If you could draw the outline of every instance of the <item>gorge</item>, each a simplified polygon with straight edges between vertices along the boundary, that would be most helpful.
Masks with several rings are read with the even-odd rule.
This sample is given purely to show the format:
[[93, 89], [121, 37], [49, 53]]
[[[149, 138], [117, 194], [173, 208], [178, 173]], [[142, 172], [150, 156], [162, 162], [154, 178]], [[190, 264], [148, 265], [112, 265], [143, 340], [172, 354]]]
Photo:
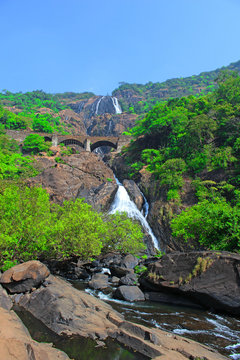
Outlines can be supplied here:
[[[240, 82], [238, 77], [229, 77], [210, 95], [170, 99], [166, 102], [152, 103], [150, 111], [146, 111], [145, 95], [157, 88], [150, 84], [146, 88], [123, 85], [110, 96], [96, 96], [92, 94], [75, 94], [71, 99], [58, 95], [62, 102], [39, 92], [31, 95], [30, 115], [23, 114], [14, 94], [2, 95], [4, 109], [0, 109], [0, 119], [5, 129], [1, 136], [1, 185], [0, 194], [1, 228], [1, 270], [8, 268], [14, 273], [7, 279], [4, 272], [0, 281], [7, 291], [0, 295], [1, 306], [14, 302], [17, 311], [28, 325], [38, 328], [40, 323], [35, 323], [34, 317], [43, 322], [43, 333], [33, 335], [40, 338], [49, 330], [49, 336], [74, 359], [84, 359], [84, 354], [78, 354], [81, 344], [87, 339], [75, 340], [70, 336], [85, 336], [95, 340], [86, 345], [85, 353], [91, 350], [95, 359], [101, 357], [117, 358], [117, 344], [128, 345], [134, 354], [121, 347], [122, 358], [199, 359], [239, 358], [240, 270], [239, 243], [239, 106]], [[40, 260], [49, 267], [51, 274], [35, 284], [31, 271], [27, 270], [21, 279], [11, 269], [17, 262], [24, 266], [32, 258]], [[34, 100], [46, 96], [47, 100], [37, 106]], [[109, 343], [109, 352], [96, 348]], [[196, 344], [178, 335], [200, 342], [205, 345]], [[46, 297], [53, 308], [44, 307]], [[30, 95], [21, 94], [16, 96], [26, 100]], [[128, 215], [119, 216], [118, 211], [125, 211]], [[109, 303], [118, 313], [100, 301]], [[64, 332], [69, 335], [60, 344]], [[144, 234], [138, 229], [141, 222]], [[72, 343], [77, 350], [71, 353]], [[28, 339], [33, 349], [37, 346]], [[72, 281], [72, 287], [65, 279]], [[9, 313], [4, 318], [7, 323]], [[21, 144], [23, 152], [18, 151]]]

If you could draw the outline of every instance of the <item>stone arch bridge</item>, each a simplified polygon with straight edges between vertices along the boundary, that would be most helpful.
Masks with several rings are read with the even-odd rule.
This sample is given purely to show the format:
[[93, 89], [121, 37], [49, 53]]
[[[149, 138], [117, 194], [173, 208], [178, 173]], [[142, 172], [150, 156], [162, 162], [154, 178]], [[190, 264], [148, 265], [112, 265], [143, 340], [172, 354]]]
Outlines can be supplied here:
[[[120, 152], [122, 147], [127, 145], [131, 142], [131, 137], [123, 135], [118, 136], [120, 137], [106, 136], [99, 136], [77, 135], [62, 135], [56, 134], [36, 133], [44, 137], [46, 141], [51, 141], [53, 146], [56, 146], [60, 144], [69, 145], [73, 145], [71, 144], [77, 145], [85, 149], [85, 151], [93, 151], [99, 147], [104, 146], [108, 146], [115, 149], [118, 152]], [[23, 143], [26, 137], [31, 134], [37, 134], [34, 132], [9, 130], [8, 130], [7, 131], [7, 135], [19, 142]]]

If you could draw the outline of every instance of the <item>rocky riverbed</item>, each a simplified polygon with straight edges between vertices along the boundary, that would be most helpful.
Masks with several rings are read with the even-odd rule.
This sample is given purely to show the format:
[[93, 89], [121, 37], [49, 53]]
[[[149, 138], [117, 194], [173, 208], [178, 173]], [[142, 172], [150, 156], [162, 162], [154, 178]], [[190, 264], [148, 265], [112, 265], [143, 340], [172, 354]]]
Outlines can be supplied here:
[[[11, 308], [12, 302], [29, 312], [54, 333], [60, 336], [75, 336], [93, 339], [97, 345], [104, 345], [105, 341], [110, 338], [149, 358], [163, 359], [193, 359], [202, 358], [210, 360], [215, 359], [225, 359], [224, 355], [221, 355], [214, 350], [188, 339], [182, 337], [170, 332], [166, 332], [157, 327], [151, 328], [125, 319], [123, 315], [104, 302], [86, 293], [75, 288], [69, 283], [58, 277], [51, 275], [46, 267], [38, 261], [32, 261], [14, 267], [3, 274], [1, 278], [1, 283], [9, 291], [9, 296], [2, 288], [0, 297], [3, 315], [16, 317]], [[84, 269], [89, 274], [88, 285], [93, 291], [104, 290], [108, 292], [114, 282], [116, 287], [118, 277], [119, 283], [118, 291], [122, 287], [131, 289], [127, 296], [133, 292], [136, 297], [135, 288], [142, 293], [138, 304], [145, 304], [146, 292], [135, 284], [121, 285], [120, 280], [128, 279], [138, 282], [139, 278], [134, 277], [134, 268], [141, 265], [138, 259], [130, 255], [123, 257], [116, 254], [110, 254], [92, 263], [75, 262], [75, 267], [81, 275], [80, 269]], [[24, 347], [25, 354], [22, 358], [31, 359], [27, 355], [28, 348]], [[59, 264], [54, 263], [55, 273], [59, 271]], [[31, 350], [37, 359], [35, 348], [32, 344]], [[6, 355], [6, 359], [11, 359], [10, 355]], [[59, 353], [59, 358], [65, 358], [60, 356], [66, 356]], [[68, 265], [73, 267], [73, 261]], [[101, 265], [108, 266], [108, 268], [101, 267]], [[109, 274], [102, 274], [102, 272], [109, 272]], [[148, 265], [150, 269], [154, 265]], [[120, 297], [115, 293], [114, 297]], [[131, 298], [127, 301], [135, 300]]]

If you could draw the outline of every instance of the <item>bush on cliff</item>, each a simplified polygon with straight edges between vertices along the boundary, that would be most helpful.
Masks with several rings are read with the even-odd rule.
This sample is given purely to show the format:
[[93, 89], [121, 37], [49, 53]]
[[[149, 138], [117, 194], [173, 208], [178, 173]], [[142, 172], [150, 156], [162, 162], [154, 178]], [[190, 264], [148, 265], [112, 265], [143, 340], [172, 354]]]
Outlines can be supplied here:
[[50, 203], [48, 194], [41, 188], [29, 188], [24, 185], [20, 186], [12, 184], [1, 183], [0, 190], [0, 268], [4, 270], [19, 262], [34, 259], [47, 259], [54, 258], [61, 259], [73, 256], [78, 256], [85, 260], [98, 255], [103, 251], [116, 250], [122, 252], [129, 252], [136, 253], [144, 248], [142, 241], [143, 235], [138, 224], [133, 222], [124, 215], [119, 214], [106, 216], [95, 211], [81, 199], [74, 201], [65, 201], [62, 206]]

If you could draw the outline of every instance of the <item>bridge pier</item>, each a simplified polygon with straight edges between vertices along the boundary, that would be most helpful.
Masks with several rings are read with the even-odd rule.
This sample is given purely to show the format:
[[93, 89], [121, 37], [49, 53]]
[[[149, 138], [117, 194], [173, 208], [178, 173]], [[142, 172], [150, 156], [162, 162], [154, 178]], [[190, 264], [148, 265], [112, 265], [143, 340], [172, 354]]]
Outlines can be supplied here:
[[90, 139], [86, 138], [86, 140], [84, 142], [84, 147], [85, 151], [91, 152], [90, 141]]
[[53, 134], [52, 137], [52, 146], [57, 146], [58, 144], [58, 135], [57, 134]]

